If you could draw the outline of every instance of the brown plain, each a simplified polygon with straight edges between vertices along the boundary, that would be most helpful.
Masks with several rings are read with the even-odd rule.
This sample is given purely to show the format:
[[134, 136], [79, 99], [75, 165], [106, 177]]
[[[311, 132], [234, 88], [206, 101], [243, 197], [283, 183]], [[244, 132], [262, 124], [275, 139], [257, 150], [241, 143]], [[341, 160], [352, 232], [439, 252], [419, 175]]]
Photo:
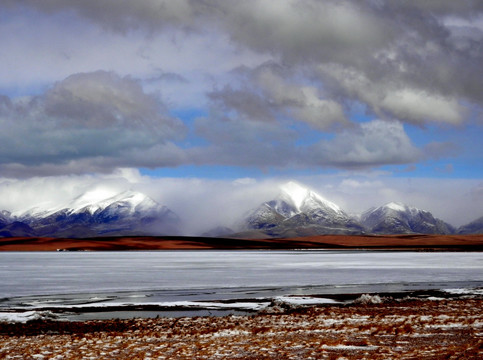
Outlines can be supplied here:
[[412, 235], [366, 236], [326, 235], [279, 239], [249, 239], [166, 236], [99, 237], [78, 239], [72, 238], [31, 237], [0, 238], [0, 251], [54, 251], [58, 250], [75, 251], [155, 250], [177, 250], [234, 249], [378, 249], [413, 250], [483, 251], [483, 234], [476, 235]]

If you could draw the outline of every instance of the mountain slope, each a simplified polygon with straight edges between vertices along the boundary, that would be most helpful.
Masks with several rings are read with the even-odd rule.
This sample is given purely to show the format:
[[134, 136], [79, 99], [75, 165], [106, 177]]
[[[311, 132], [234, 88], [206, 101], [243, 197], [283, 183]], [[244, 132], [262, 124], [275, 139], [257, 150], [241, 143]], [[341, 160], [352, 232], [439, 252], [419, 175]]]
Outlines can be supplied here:
[[422, 210], [402, 204], [392, 202], [371, 210], [369, 210], [362, 214], [361, 219], [361, 223], [373, 233], [378, 234], [409, 234], [413, 233], [424, 234], [449, 234], [454, 233], [454, 228], [450, 225], [439, 219], [435, 218], [430, 212]]
[[458, 234], [483, 234], [483, 216], [465, 225], [461, 226], [458, 230]]
[[12, 222], [11, 215], [12, 214], [8, 211], [5, 210], [1, 211], [0, 212], [0, 228], [2, 228], [5, 226], [6, 226]]
[[245, 231], [261, 231], [268, 236], [283, 237], [316, 235], [319, 234], [354, 234], [363, 233], [363, 227], [350, 217], [335, 204], [325, 199], [318, 194], [294, 182], [290, 182], [281, 186], [279, 195], [274, 199], [264, 203], [249, 213], [242, 222], [240, 230]]
[[0, 237], [26, 237], [35, 236], [36, 234], [35, 230], [26, 224], [22, 222], [16, 221], [12, 222], [2, 226], [0, 226]]

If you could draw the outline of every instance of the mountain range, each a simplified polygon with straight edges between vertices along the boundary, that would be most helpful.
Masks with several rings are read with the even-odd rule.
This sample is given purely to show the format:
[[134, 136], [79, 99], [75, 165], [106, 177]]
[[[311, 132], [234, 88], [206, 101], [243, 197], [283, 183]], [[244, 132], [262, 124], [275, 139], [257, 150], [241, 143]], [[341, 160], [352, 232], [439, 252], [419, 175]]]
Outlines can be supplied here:
[[[223, 224], [201, 235], [214, 237], [221, 236], [255, 238], [279, 237], [283, 238], [327, 234], [343, 234], [347, 235], [368, 234], [468, 234], [483, 233], [483, 217], [457, 229], [442, 220], [435, 218], [430, 212], [405, 205], [392, 202], [376, 208], [369, 209], [358, 217], [350, 216], [337, 205], [311, 190], [295, 182], [288, 182], [280, 187], [279, 194], [271, 200], [262, 203], [257, 207], [242, 216], [234, 226], [228, 227]], [[183, 235], [181, 218], [167, 207], [160, 204], [140, 192], [126, 191], [114, 195], [94, 189], [62, 205], [49, 209], [38, 207], [16, 212], [0, 211], [0, 237], [29, 236], [60, 237], [80, 238], [84, 237], [103, 236], [162, 235]]]
[[126, 191], [110, 197], [105, 198], [95, 190], [79, 196], [63, 207], [47, 210], [40, 208], [35, 208], [13, 214], [3, 210], [0, 216], [0, 237], [21, 236], [86, 237], [105, 235], [113, 236], [138, 235], [180, 235], [180, 218], [168, 208], [159, 204], [144, 194], [132, 191]]
[[[435, 217], [429, 212], [402, 204], [392, 202], [376, 208], [369, 209], [357, 218], [346, 214], [340, 207], [305, 187], [295, 182], [290, 182], [281, 186], [279, 195], [274, 199], [264, 203], [249, 213], [240, 227], [241, 232], [236, 236], [263, 236], [284, 237], [307, 236], [325, 234], [343, 234], [347, 235], [360, 234], [451, 234], [463, 231], [466, 227], [457, 230], [449, 224]], [[469, 233], [478, 227], [471, 227]]]

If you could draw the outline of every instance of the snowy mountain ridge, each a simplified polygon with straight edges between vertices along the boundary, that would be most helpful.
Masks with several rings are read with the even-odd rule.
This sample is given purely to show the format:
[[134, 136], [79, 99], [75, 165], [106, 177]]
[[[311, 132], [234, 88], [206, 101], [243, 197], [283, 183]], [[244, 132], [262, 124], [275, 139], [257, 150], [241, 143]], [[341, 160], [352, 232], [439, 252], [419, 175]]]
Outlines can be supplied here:
[[63, 236], [78, 237], [111, 234], [121, 235], [126, 234], [132, 235], [137, 234], [179, 234], [179, 217], [165, 206], [161, 205], [149, 197], [142, 193], [130, 190], [119, 193], [103, 189], [93, 189], [77, 197], [63, 205], [48, 209], [36, 207], [10, 214], [9, 221], [19, 221], [31, 227], [33, 235], [48, 236]]
[[159, 204], [144, 194], [130, 190], [117, 193], [111, 190], [97, 188], [88, 191], [63, 204], [52, 207], [43, 207], [42, 204], [25, 210], [19, 210], [10, 215], [19, 219], [46, 217], [65, 209], [70, 214], [74, 214], [84, 212], [89, 212], [92, 216], [96, 211], [101, 211], [108, 207], [114, 203], [122, 203], [133, 210], [138, 207], [147, 208], [154, 207]]
[[[290, 237], [329, 234], [425, 234], [482, 233], [483, 217], [457, 230], [443, 221], [434, 217], [430, 212], [397, 202], [390, 202], [384, 205], [370, 209], [360, 215], [349, 215], [334, 203], [329, 201], [314, 191], [292, 180], [279, 186], [278, 195], [256, 207], [239, 219], [236, 224], [228, 224], [220, 223], [216, 228], [209, 230], [203, 229], [204, 233], [210, 236], [223, 236], [235, 234], [240, 237]], [[23, 236], [85, 237], [104, 235], [181, 235], [181, 222], [178, 216], [168, 208], [160, 204], [145, 194], [131, 190], [119, 192], [109, 188], [95, 187], [61, 205], [52, 206], [52, 203], [46, 202], [31, 208], [11, 213], [5, 210], [0, 210], [0, 237]], [[188, 221], [197, 219], [184, 219]]]
[[450, 225], [439, 219], [435, 218], [430, 212], [413, 207], [401, 203], [391, 202], [379, 207], [370, 209], [362, 214], [360, 218], [361, 223], [371, 232], [377, 234], [393, 233], [404, 234], [416, 233], [435, 234], [449, 234], [454, 233], [455, 229]]
[[106, 209], [116, 203], [120, 204], [127, 209], [131, 214], [137, 211], [147, 211], [158, 208], [160, 205], [144, 194], [130, 190], [128, 190], [113, 196], [93, 202], [85, 201], [91, 197], [88, 193], [83, 195], [75, 200], [68, 208], [72, 209], [72, 213], [88, 212], [92, 214]]
[[280, 186], [281, 193], [278, 197], [281, 199], [292, 205], [295, 210], [295, 214], [321, 207], [325, 207], [332, 210], [337, 213], [342, 213], [342, 210], [335, 204], [327, 200], [313, 191], [295, 182], [291, 181]]
[[348, 234], [363, 233], [364, 231], [363, 227], [350, 217], [339, 207], [335, 204], [327, 200], [315, 192], [295, 182], [292, 181], [280, 186], [280, 191], [278, 196], [273, 199], [262, 204], [245, 216], [238, 228], [242, 231], [260, 231], [269, 236], [277, 236], [281, 237], [310, 235], [334, 233]]

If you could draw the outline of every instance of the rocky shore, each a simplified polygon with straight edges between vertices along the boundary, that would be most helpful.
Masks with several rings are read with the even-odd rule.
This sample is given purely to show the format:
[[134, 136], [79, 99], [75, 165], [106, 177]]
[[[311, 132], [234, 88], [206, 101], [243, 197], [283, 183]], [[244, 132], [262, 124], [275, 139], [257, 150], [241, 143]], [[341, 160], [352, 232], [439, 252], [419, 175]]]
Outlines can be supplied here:
[[329, 305], [305, 308], [285, 309], [274, 306], [264, 312], [251, 316], [195, 317], [120, 320], [78, 322], [34, 321], [23, 324], [0, 323], [0, 358], [5, 359], [239, 359], [477, 359], [483, 358], [483, 300], [479, 298], [453, 299], [428, 299], [387, 300], [380, 303], [363, 303], [347, 305]]

